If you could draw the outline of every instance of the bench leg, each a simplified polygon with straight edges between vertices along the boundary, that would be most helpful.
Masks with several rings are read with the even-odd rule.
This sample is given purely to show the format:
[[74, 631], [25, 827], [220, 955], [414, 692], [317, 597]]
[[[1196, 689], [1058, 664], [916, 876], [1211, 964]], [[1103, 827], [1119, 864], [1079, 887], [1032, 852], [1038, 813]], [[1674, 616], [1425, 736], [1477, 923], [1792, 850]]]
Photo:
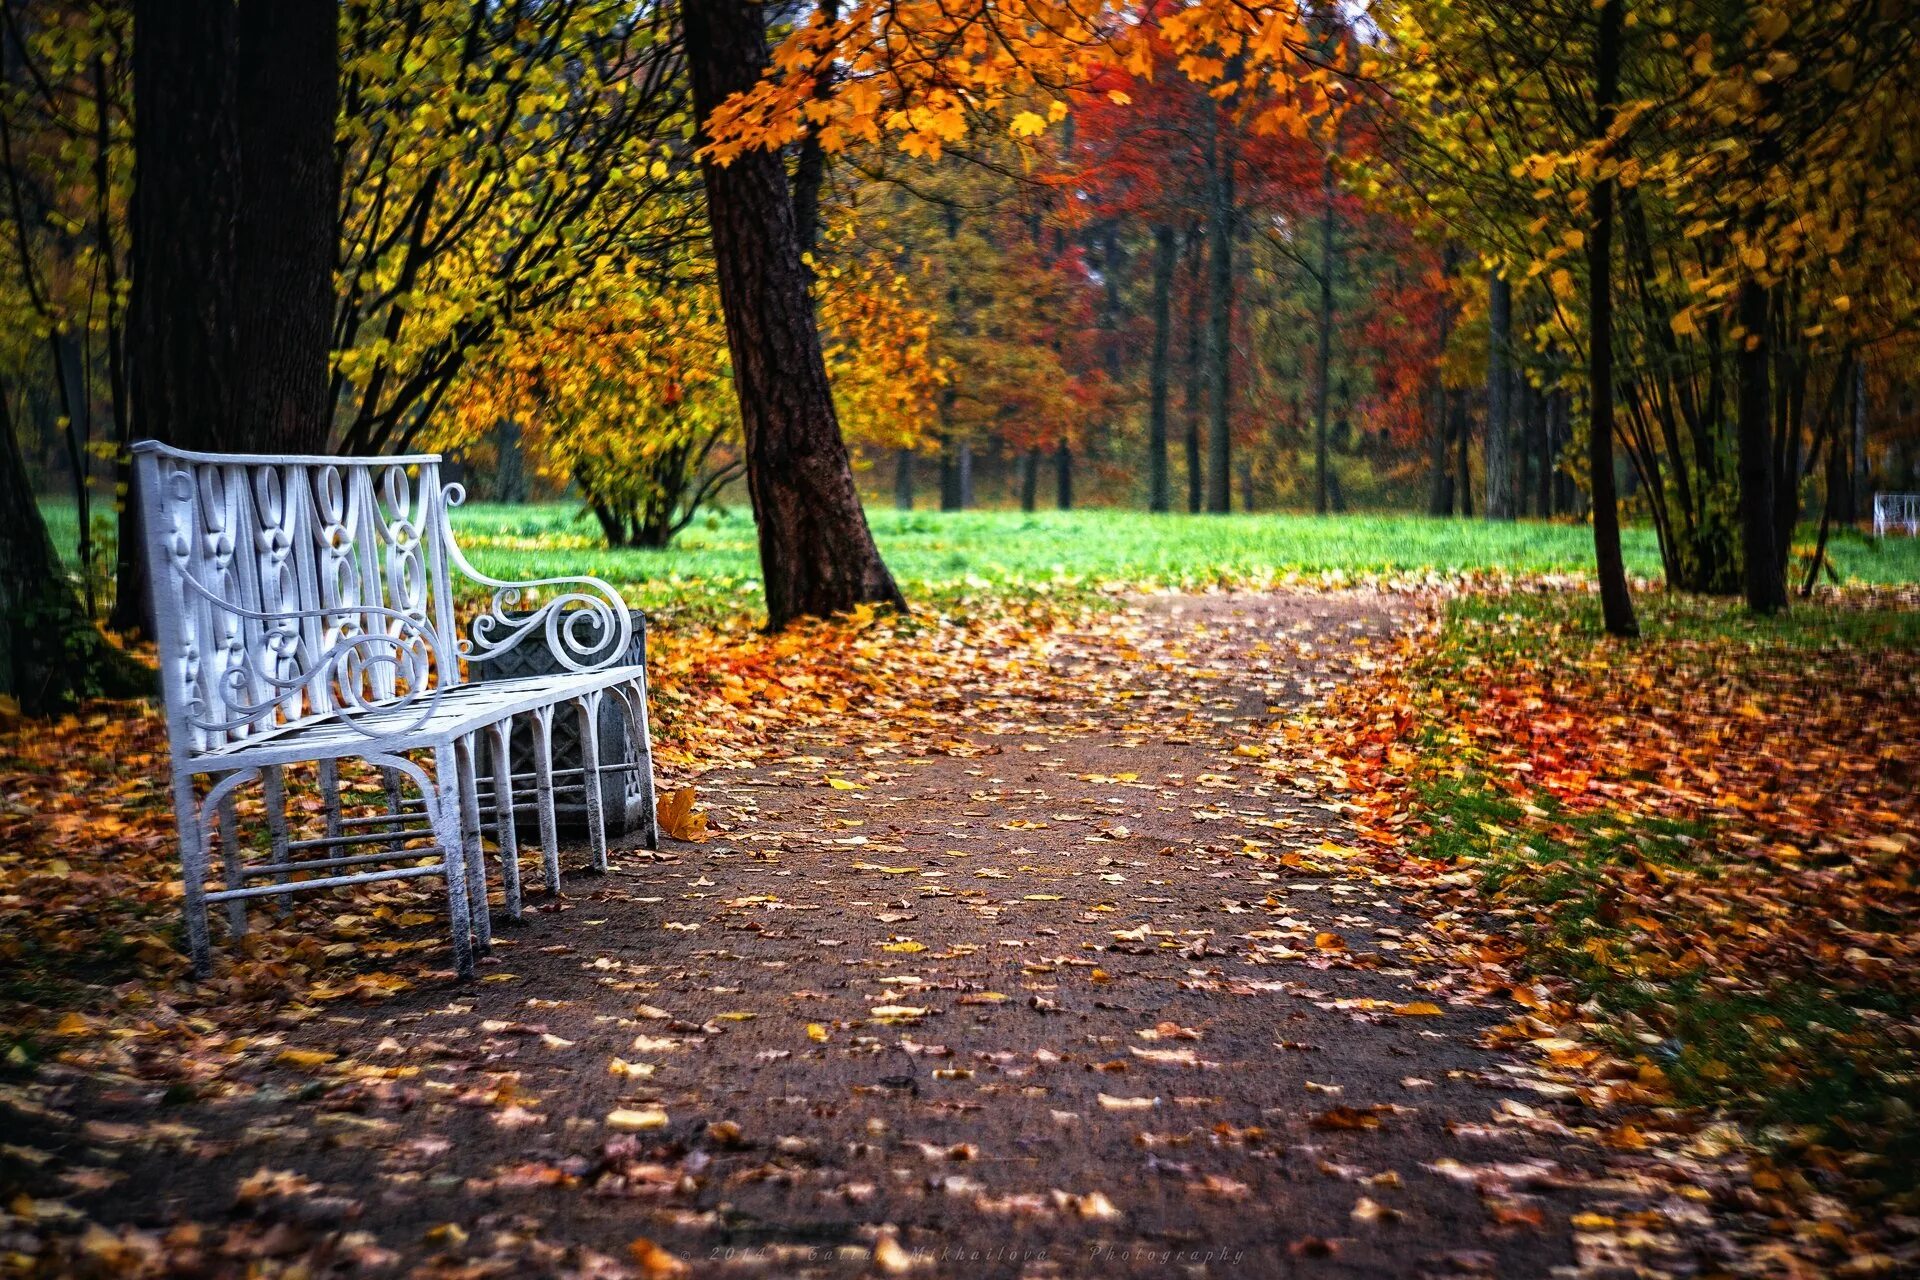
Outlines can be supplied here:
[[472, 942], [472, 928], [465, 872], [465, 855], [458, 810], [457, 768], [451, 743], [441, 743], [434, 748], [433, 794], [422, 796], [442, 854], [449, 901], [450, 926], [456, 970], [461, 978], [473, 978], [475, 967]]
[[[263, 769], [264, 802], [274, 864], [285, 864], [289, 861], [290, 835], [286, 810], [287, 791], [284, 768], [277, 766]], [[277, 913], [284, 916], [291, 908], [291, 892], [275, 894], [274, 902]], [[276, 873], [275, 882], [285, 883], [291, 880], [291, 872]]]
[[634, 744], [640, 770], [641, 794], [643, 809], [643, 835], [645, 847], [650, 850], [659, 849], [659, 837], [656, 789], [653, 770], [653, 759], [647, 701], [647, 683], [644, 675], [633, 683], [633, 696], [637, 729]]
[[580, 716], [583, 797], [591, 849], [592, 867], [595, 872], [604, 873], [609, 867], [603, 808], [598, 725], [602, 694], [596, 691], [574, 700]]
[[557, 897], [560, 892], [560, 873], [557, 824], [552, 773], [552, 732], [554, 708], [549, 706], [535, 709], [532, 731], [538, 818], [547, 893]]
[[331, 839], [337, 839], [342, 833], [342, 807], [338, 760], [326, 759], [318, 762], [318, 781], [322, 796], [325, 835]]
[[482, 844], [475, 756], [477, 745], [477, 734], [467, 734], [456, 741], [455, 749], [461, 854], [464, 860], [466, 884], [472, 928], [477, 946], [484, 952], [491, 947], [491, 924]]
[[[244, 886], [243, 860], [239, 837], [235, 797], [230, 791], [217, 803], [217, 819], [226, 886], [230, 889], [238, 889]], [[229, 899], [225, 905], [231, 935], [236, 939], [244, 937], [249, 932], [245, 899]]]
[[522, 919], [522, 890], [514, 808], [510, 746], [512, 722], [509, 718], [489, 727], [495, 806], [496, 840], [501, 860], [506, 912], [515, 921]]
[[211, 968], [207, 905], [205, 899], [205, 881], [207, 869], [207, 834], [191, 776], [177, 774], [174, 780], [174, 801], [184, 889], [184, 911], [188, 944], [194, 975], [202, 980], [210, 976]]

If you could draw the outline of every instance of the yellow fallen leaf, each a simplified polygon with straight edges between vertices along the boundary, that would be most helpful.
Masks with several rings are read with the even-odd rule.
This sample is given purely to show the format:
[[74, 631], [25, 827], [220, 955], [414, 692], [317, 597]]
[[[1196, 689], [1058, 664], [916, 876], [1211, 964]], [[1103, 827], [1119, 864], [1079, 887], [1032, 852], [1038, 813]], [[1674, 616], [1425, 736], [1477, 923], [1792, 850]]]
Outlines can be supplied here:
[[1396, 1015], [1406, 1016], [1444, 1016], [1444, 1010], [1436, 1004], [1428, 1001], [1417, 1001], [1392, 1007]]
[[275, 1058], [278, 1064], [310, 1070], [322, 1066], [334, 1060], [336, 1055], [329, 1052], [298, 1049], [285, 1049]]
[[606, 1122], [608, 1127], [621, 1132], [635, 1132], [665, 1128], [668, 1124], [668, 1116], [664, 1109], [657, 1107], [643, 1107], [631, 1109], [623, 1108], [615, 1110], [607, 1115]]
[[860, 789], [860, 785], [840, 778], [829, 777], [825, 780], [832, 789], [847, 791]]
[[695, 792], [694, 787], [682, 787], [667, 793], [660, 798], [657, 805], [657, 819], [661, 831], [672, 838], [695, 843], [704, 842], [708, 835], [706, 814], [694, 810]]
[[828, 1030], [824, 1025], [817, 1023], [809, 1023], [806, 1030], [809, 1039], [816, 1043], [825, 1043], [828, 1039]]

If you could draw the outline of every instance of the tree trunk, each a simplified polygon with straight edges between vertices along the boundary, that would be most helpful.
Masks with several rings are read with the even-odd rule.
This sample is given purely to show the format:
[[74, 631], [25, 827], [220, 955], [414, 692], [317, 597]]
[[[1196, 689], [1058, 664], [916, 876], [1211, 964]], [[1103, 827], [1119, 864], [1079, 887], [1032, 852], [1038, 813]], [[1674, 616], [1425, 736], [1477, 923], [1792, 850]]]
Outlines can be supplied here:
[[1208, 364], [1209, 419], [1206, 506], [1209, 513], [1224, 514], [1231, 510], [1231, 422], [1229, 384], [1233, 298], [1232, 247], [1234, 228], [1234, 155], [1231, 141], [1221, 128], [1221, 113], [1218, 107], [1209, 113], [1214, 126], [1210, 153], [1214, 160], [1211, 186], [1209, 287]]
[[[803, 261], [817, 250], [820, 228], [820, 199], [827, 167], [827, 153], [819, 138], [817, 126], [809, 122], [795, 163], [792, 191], [796, 229]], [[834, 72], [830, 63], [816, 78], [813, 95], [817, 101], [831, 98], [834, 84]], [[821, 0], [818, 6], [819, 17], [826, 25], [835, 22], [839, 15], [839, 0]], [[807, 264], [809, 279], [813, 274], [813, 266]]]
[[[1550, 433], [1556, 461], [1560, 450], [1571, 440], [1571, 397], [1569, 392], [1561, 390], [1554, 395]], [[1574, 509], [1574, 486], [1572, 478], [1556, 465], [1552, 474], [1552, 512], [1557, 515], [1571, 513]]]
[[1056, 455], [1056, 470], [1057, 505], [1060, 510], [1070, 510], [1073, 505], [1073, 459], [1070, 445], [1062, 439], [1057, 448]]
[[956, 512], [964, 509], [958, 457], [960, 446], [949, 442], [943, 445], [940, 457], [940, 486], [941, 496], [940, 509], [944, 512]]
[[1515, 369], [1512, 382], [1513, 388], [1510, 464], [1512, 487], [1510, 514], [1517, 518], [1527, 515], [1528, 484], [1530, 460], [1537, 455], [1536, 398], [1530, 382]]
[[1544, 519], [1552, 514], [1552, 481], [1554, 469], [1554, 449], [1552, 416], [1555, 393], [1549, 389], [1543, 389], [1534, 396], [1532, 412], [1535, 507], [1535, 514]]
[[1448, 473], [1447, 436], [1447, 393], [1437, 368], [1434, 373], [1434, 386], [1429, 433], [1429, 515], [1436, 517], [1450, 516], [1452, 508], [1450, 479]]
[[1849, 485], [1851, 500], [1848, 521], [1853, 522], [1868, 518], [1872, 486], [1867, 457], [1867, 438], [1868, 416], [1865, 358], [1858, 358], [1855, 363], [1852, 415], [1851, 481]]
[[973, 479], [973, 454], [970, 440], [963, 439], [957, 447], [957, 455], [956, 459], [958, 510], [970, 509], [974, 504]]
[[[235, 302], [235, 220], [239, 197], [238, 133], [235, 118], [237, 18], [233, 0], [134, 0], [133, 79], [136, 162], [131, 210], [131, 295], [127, 344], [135, 435], [191, 449], [221, 449], [232, 439], [238, 342]], [[135, 492], [130, 491], [121, 513], [116, 604], [109, 625], [130, 635], [150, 632], [144, 523]]]
[[895, 467], [894, 492], [896, 509], [903, 511], [913, 511], [915, 502], [915, 459], [913, 450], [902, 448], [895, 451]]
[[[744, 152], [726, 167], [705, 158], [702, 169], [715, 261], [744, 433], [748, 486], [759, 530], [760, 557], [771, 629], [779, 629], [801, 616], [826, 616], [869, 602], [906, 606], [873, 541], [858, 496], [827, 380], [783, 165], [778, 154], [758, 149]], [[760, 6], [751, 0], [690, 0], [681, 9], [697, 119], [705, 120], [725, 99], [756, 84], [768, 60]]]
[[1330, 386], [1330, 368], [1334, 301], [1333, 297], [1334, 185], [1332, 162], [1330, 158], [1323, 167], [1323, 193], [1319, 277], [1319, 302], [1317, 316], [1317, 352], [1314, 389], [1315, 443], [1315, 512], [1326, 515], [1330, 507], [1328, 441]]
[[1739, 382], [1736, 415], [1736, 431], [1744, 590], [1749, 609], [1766, 616], [1785, 608], [1787, 601], [1776, 536], [1776, 515], [1769, 385], [1770, 298], [1768, 289], [1751, 277], [1741, 284], [1737, 304], [1737, 318], [1745, 333], [1737, 358]]
[[1172, 320], [1171, 295], [1178, 250], [1176, 233], [1170, 225], [1158, 225], [1154, 227], [1155, 251], [1152, 303], [1153, 334], [1149, 379], [1148, 507], [1150, 512], [1167, 512], [1170, 508], [1170, 487], [1168, 469], [1168, 434], [1169, 364]]
[[1021, 456], [1019, 498], [1022, 511], [1030, 513], [1037, 509], [1037, 500], [1041, 453], [1040, 448], [1034, 447], [1026, 450]]
[[325, 453], [332, 420], [328, 360], [335, 305], [333, 272], [339, 235], [339, 199], [334, 154], [339, 83], [338, 0], [249, 0], [239, 6], [238, 106], [240, 161], [240, 200], [236, 232], [236, 312], [239, 328], [234, 447], [239, 451], [270, 454]]
[[152, 693], [153, 675], [110, 644], [93, 623], [70, 584], [42, 520], [15, 435], [4, 389], [0, 389], [0, 695], [14, 699], [23, 714], [41, 718], [69, 708], [80, 698], [91, 696], [130, 697]]
[[[1615, 636], [1630, 637], [1639, 635], [1623, 562], [1615, 487], [1613, 447], [1614, 419], [1614, 387], [1612, 341], [1612, 252], [1614, 180], [1604, 176], [1595, 183], [1591, 201], [1593, 221], [1586, 243], [1590, 286], [1589, 327], [1589, 402], [1592, 417], [1589, 444], [1596, 564], [1605, 630]], [[1600, 12], [1596, 57], [1597, 137], [1606, 138], [1616, 112], [1626, 0], [1605, 0]]]
[[1474, 513], [1472, 494], [1471, 449], [1471, 417], [1467, 410], [1465, 391], [1454, 391], [1453, 395], [1454, 411], [1457, 426], [1456, 430], [1459, 513], [1463, 518], [1471, 518]]
[[1497, 272], [1489, 276], [1488, 405], [1484, 450], [1486, 498], [1484, 509], [1488, 520], [1512, 519], [1512, 504], [1511, 435], [1511, 290], [1509, 282]]
[[1202, 379], [1203, 330], [1201, 320], [1201, 272], [1203, 241], [1197, 229], [1190, 237], [1190, 264], [1188, 276], [1187, 341], [1184, 363], [1184, 393], [1183, 397], [1184, 447], [1187, 471], [1187, 509], [1190, 514], [1199, 513], [1202, 507], [1204, 475], [1200, 441], [1200, 423], [1204, 393]]

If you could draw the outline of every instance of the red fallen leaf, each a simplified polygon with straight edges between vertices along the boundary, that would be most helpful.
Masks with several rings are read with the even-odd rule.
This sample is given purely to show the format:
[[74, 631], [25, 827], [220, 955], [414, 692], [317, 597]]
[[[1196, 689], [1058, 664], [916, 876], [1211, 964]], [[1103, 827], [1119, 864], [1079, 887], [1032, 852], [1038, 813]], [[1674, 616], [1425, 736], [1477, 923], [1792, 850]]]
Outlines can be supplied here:
[[1297, 1239], [1288, 1245], [1289, 1254], [1296, 1257], [1311, 1258], [1325, 1258], [1333, 1256], [1339, 1251], [1339, 1243], [1317, 1236], [1308, 1236]]

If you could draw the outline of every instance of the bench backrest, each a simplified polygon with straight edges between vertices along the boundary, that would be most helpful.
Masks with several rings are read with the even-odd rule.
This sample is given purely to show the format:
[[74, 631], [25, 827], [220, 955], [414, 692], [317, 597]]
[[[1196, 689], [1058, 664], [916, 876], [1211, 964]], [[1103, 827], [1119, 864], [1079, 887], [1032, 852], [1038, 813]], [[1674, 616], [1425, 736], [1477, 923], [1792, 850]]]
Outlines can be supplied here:
[[163, 689], [175, 748], [197, 754], [319, 718], [408, 704], [428, 709], [443, 687], [460, 682], [460, 654], [449, 574], [448, 492], [441, 485], [438, 455], [365, 459], [207, 455], [144, 442], [135, 446], [135, 471], [147, 542]]

